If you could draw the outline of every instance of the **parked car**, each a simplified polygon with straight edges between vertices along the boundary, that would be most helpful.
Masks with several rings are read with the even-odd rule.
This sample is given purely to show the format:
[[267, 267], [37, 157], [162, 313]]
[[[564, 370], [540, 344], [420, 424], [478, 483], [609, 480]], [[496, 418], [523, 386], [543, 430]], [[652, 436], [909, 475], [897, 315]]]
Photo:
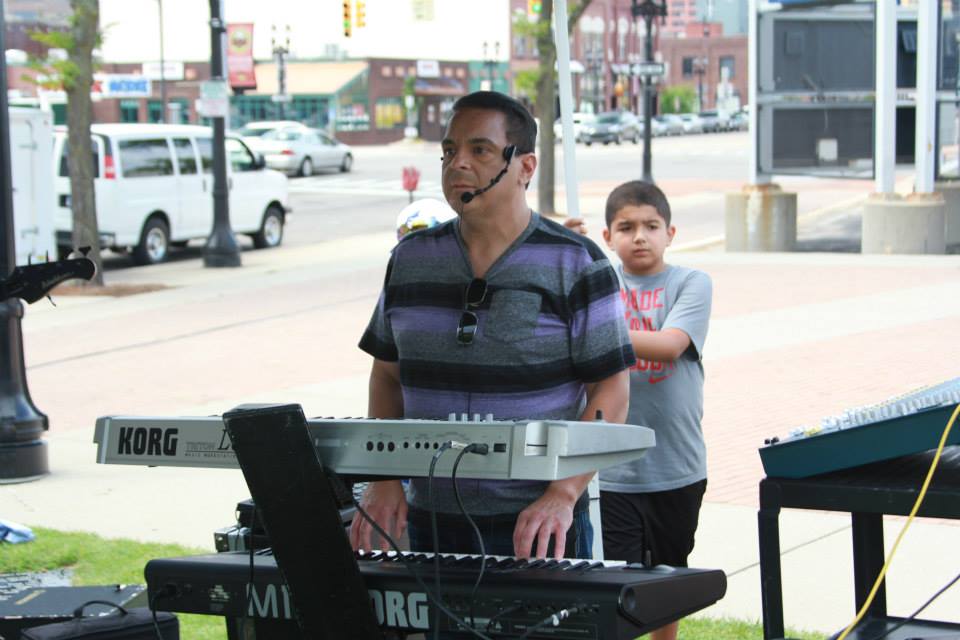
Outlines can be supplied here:
[[[213, 227], [213, 152], [212, 129], [199, 126], [151, 124], [94, 124], [92, 128], [94, 185], [101, 246], [116, 251], [131, 251], [135, 262], [143, 265], [166, 260], [171, 245], [184, 245], [191, 239], [208, 237]], [[276, 247], [281, 243], [288, 207], [287, 177], [266, 168], [262, 156], [253, 153], [238, 136], [226, 137], [230, 222], [233, 231], [251, 236], [256, 248]], [[56, 198], [54, 225], [58, 250], [64, 254], [72, 249], [71, 193], [67, 165], [68, 148], [66, 128], [58, 127], [55, 136], [53, 158]]]
[[595, 142], [601, 142], [606, 145], [612, 142], [619, 144], [626, 139], [638, 144], [643, 134], [642, 125], [636, 115], [627, 111], [612, 111], [598, 114], [593, 122], [583, 127], [583, 140], [588, 146]]
[[746, 131], [749, 127], [749, 120], [748, 113], [742, 110], [740, 110], [731, 115], [729, 123], [729, 129], [733, 131]]
[[683, 133], [687, 134], [700, 133], [704, 131], [703, 126], [703, 122], [697, 114], [689, 113], [681, 114]]
[[352, 148], [316, 129], [283, 127], [271, 130], [258, 137], [245, 139], [253, 150], [263, 154], [268, 167], [292, 175], [311, 176], [317, 168], [334, 168], [344, 172], [350, 171], [353, 163]]
[[680, 135], [684, 132], [682, 119], [677, 114], [665, 114], [653, 117], [654, 123], [652, 130], [653, 135]]
[[275, 121], [253, 121], [248, 123], [235, 133], [244, 138], [257, 138], [262, 136], [269, 132], [279, 129], [305, 129], [308, 127], [297, 121], [281, 120]]
[[[595, 119], [593, 114], [576, 112], [572, 116], [574, 135], [574, 142], [583, 142], [583, 133], [585, 125], [591, 125]], [[559, 119], [554, 122], [554, 134], [557, 142], [562, 142], [562, 131], [561, 120]]]
[[714, 132], [730, 131], [730, 117], [726, 112], [717, 110], [706, 110], [699, 113], [702, 124], [702, 130], [707, 133]]

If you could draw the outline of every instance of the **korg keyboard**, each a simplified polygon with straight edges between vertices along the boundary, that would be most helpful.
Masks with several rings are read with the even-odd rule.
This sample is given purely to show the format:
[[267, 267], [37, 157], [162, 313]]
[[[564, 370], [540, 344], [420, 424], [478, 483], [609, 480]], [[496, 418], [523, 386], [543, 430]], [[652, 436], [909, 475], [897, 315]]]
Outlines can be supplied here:
[[[472, 603], [473, 627], [492, 637], [517, 637], [555, 612], [574, 607], [578, 610], [558, 625], [531, 633], [531, 638], [628, 640], [711, 605], [725, 595], [726, 579], [723, 571], [630, 565], [620, 562], [581, 560], [519, 560], [511, 557], [487, 556], [484, 578]], [[289, 621], [288, 626], [271, 626], [271, 640], [281, 637], [283, 629], [298, 639], [289, 594], [270, 550], [260, 550], [253, 555], [253, 588], [248, 590], [251, 575], [250, 554], [242, 552], [150, 560], [144, 568], [150, 597], [158, 610], [260, 620]], [[380, 627], [415, 632], [431, 628], [435, 609], [409, 569], [416, 570], [428, 587], [433, 588], [433, 554], [404, 552], [405, 564], [396, 552], [356, 553], [357, 562]], [[481, 563], [481, 556], [441, 554], [441, 588], [445, 605], [464, 620], [471, 617], [471, 591]], [[457, 628], [446, 616], [439, 616], [441, 630]], [[318, 574], [317, 580], [330, 579]]]
[[[771, 477], [800, 478], [895, 458], [936, 448], [948, 421], [960, 400], [960, 377], [940, 384], [920, 389], [873, 405], [850, 409], [839, 415], [823, 418], [817, 426], [796, 428], [783, 438], [771, 438], [759, 451], [766, 474]], [[960, 444], [960, 423], [951, 430], [947, 445]]]
[[[437, 450], [445, 441], [486, 444], [488, 455], [466, 455], [458, 469], [459, 478], [552, 480], [564, 478], [639, 459], [655, 442], [654, 432], [646, 427], [602, 422], [586, 422], [555, 420], [498, 421], [489, 416], [450, 416], [450, 420], [388, 420], [313, 418], [306, 421], [309, 435], [322, 465], [340, 474], [358, 477], [424, 477]], [[95, 437], [98, 463], [156, 466], [239, 468], [221, 417], [150, 417], [110, 416], [97, 419]], [[451, 451], [442, 457], [436, 467], [438, 477], [450, 475], [457, 452]]]

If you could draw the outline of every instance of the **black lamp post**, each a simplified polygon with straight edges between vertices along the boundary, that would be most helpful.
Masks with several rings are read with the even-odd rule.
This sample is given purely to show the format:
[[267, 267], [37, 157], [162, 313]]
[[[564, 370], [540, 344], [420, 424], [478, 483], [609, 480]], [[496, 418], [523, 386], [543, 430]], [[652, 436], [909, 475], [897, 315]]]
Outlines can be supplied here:
[[290, 50], [290, 26], [286, 24], [286, 34], [283, 42], [278, 41], [276, 35], [276, 25], [271, 25], [271, 47], [275, 62], [277, 73], [277, 95], [273, 96], [278, 106], [278, 115], [280, 120], [284, 120], [287, 116], [285, 104], [289, 97], [287, 93], [286, 82], [286, 60]]
[[[642, 17], [646, 25], [645, 38], [645, 62], [653, 63], [653, 36], [652, 29], [654, 18], [667, 16], [666, 0], [632, 0], [631, 12], [634, 19]], [[643, 80], [644, 86], [644, 141], [643, 164], [643, 181], [653, 183], [652, 170], [652, 138], [651, 133], [652, 125], [653, 91], [651, 75], [646, 75]]]
[[698, 77], [698, 84], [697, 101], [698, 111], [702, 112], [704, 110], [703, 89], [703, 78], [708, 65], [708, 61], [706, 57], [698, 57], [694, 59], [694, 71]]
[[[0, 483], [32, 480], [49, 472], [47, 444], [41, 438], [42, 432], [48, 429], [48, 418], [34, 406], [27, 387], [23, 353], [21, 322], [24, 306], [16, 297], [0, 301]], [[7, 96], [7, 81], [5, 55], [5, 19], [0, 10], [0, 55], [4, 56], [0, 61], [0, 226], [0, 278], [5, 277], [14, 270], [16, 259], [10, 152], [9, 119]]]
[[[203, 253], [205, 267], [232, 267], [241, 266], [240, 252], [230, 226], [226, 166], [225, 141], [225, 125], [223, 116], [213, 116], [212, 120], [213, 138], [213, 188], [214, 220], [212, 232], [208, 238]], [[223, 64], [223, 37], [226, 30], [221, 11], [222, 0], [209, 0], [211, 16], [210, 24], [211, 32], [211, 80], [224, 82]]]
[[483, 51], [484, 63], [486, 67], [488, 80], [490, 84], [489, 91], [495, 91], [495, 68], [499, 59], [500, 41], [494, 41], [494, 53], [492, 57], [488, 55], [488, 44], [485, 40], [483, 43]]

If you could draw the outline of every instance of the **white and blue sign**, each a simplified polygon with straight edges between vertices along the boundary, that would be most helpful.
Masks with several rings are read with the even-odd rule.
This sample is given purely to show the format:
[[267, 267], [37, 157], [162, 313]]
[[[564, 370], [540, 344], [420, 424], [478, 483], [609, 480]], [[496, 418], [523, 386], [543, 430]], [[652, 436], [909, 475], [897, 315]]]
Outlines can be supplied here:
[[151, 82], [145, 75], [123, 74], [98, 74], [95, 80], [99, 81], [101, 94], [105, 97], [114, 98], [150, 98], [151, 94]]

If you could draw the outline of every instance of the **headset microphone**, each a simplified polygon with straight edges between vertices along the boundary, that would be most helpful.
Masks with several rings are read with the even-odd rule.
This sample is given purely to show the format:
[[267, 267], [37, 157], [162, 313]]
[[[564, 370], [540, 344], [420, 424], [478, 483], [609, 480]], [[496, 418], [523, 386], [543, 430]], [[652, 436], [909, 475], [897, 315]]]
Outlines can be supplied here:
[[475, 198], [494, 187], [502, 178], [507, 172], [516, 150], [516, 145], [510, 145], [504, 148], [503, 155], [506, 161], [505, 165], [501, 171], [493, 178], [487, 186], [472, 192], [468, 192], [461, 194], [460, 199], [463, 204], [468, 204]]

